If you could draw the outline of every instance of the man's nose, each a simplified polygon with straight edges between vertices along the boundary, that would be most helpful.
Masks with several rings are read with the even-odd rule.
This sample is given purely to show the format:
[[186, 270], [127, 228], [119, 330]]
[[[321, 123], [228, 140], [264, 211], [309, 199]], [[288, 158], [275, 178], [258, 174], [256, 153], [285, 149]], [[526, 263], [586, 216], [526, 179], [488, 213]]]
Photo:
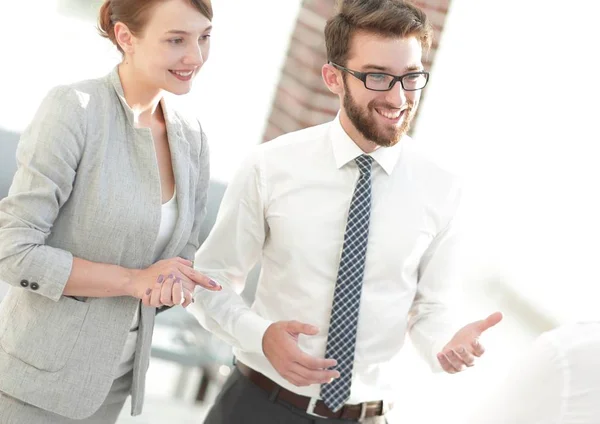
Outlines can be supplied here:
[[391, 104], [397, 107], [401, 107], [407, 102], [407, 98], [406, 93], [401, 84], [398, 80], [391, 89], [387, 92], [386, 97], [386, 101]]

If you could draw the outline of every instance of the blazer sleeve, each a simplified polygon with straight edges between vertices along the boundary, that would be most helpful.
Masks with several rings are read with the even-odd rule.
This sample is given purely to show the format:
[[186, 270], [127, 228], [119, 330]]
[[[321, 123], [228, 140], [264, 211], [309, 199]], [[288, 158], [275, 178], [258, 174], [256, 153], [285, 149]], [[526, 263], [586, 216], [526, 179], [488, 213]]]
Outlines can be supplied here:
[[88, 99], [73, 88], [62, 86], [51, 90], [41, 104], [33, 120], [23, 133], [17, 147], [17, 170], [7, 197], [0, 202], [0, 279], [15, 287], [21, 287], [56, 301], [60, 298], [71, 272], [73, 257], [71, 253], [45, 244], [60, 209], [70, 197], [85, 139], [85, 109]]
[[200, 246], [201, 242], [201, 231], [202, 225], [207, 213], [207, 202], [208, 190], [210, 179], [210, 171], [209, 148], [205, 133], [201, 129], [201, 149], [199, 161], [199, 173], [196, 187], [195, 204], [195, 215], [190, 238], [180, 254], [182, 258], [193, 261], [196, 253]]

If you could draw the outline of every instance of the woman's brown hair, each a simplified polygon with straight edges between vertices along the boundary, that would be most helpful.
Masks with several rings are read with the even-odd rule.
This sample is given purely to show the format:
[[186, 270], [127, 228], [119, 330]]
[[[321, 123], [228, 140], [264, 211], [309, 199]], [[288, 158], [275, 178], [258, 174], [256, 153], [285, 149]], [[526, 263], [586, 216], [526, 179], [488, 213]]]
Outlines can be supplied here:
[[[166, 0], [105, 0], [100, 9], [98, 21], [98, 28], [100, 35], [110, 40], [123, 53], [121, 48], [115, 39], [114, 27], [117, 22], [121, 22], [127, 26], [134, 36], [141, 34], [149, 18], [151, 10], [156, 4]], [[202, 14], [210, 20], [213, 18], [213, 12], [210, 0], [186, 0]]]

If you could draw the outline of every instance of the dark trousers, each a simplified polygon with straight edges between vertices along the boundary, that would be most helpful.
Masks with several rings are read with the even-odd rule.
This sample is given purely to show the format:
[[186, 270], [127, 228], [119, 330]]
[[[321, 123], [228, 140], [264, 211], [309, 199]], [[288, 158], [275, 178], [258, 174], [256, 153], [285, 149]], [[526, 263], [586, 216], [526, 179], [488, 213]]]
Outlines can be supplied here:
[[[273, 396], [257, 386], [240, 373], [236, 368], [224, 385], [206, 419], [203, 424], [348, 424], [356, 421], [320, 418], [308, 414], [282, 401], [275, 400]], [[374, 417], [361, 421], [365, 424], [386, 424], [385, 417]]]

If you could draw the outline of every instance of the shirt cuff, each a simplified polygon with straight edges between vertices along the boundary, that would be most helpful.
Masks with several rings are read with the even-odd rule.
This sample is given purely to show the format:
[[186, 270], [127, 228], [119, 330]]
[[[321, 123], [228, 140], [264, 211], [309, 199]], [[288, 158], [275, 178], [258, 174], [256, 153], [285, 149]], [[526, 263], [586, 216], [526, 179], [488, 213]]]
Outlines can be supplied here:
[[262, 342], [264, 334], [273, 321], [267, 320], [252, 311], [250, 311], [239, 317], [235, 327], [235, 337], [239, 343], [243, 351], [263, 354]]

